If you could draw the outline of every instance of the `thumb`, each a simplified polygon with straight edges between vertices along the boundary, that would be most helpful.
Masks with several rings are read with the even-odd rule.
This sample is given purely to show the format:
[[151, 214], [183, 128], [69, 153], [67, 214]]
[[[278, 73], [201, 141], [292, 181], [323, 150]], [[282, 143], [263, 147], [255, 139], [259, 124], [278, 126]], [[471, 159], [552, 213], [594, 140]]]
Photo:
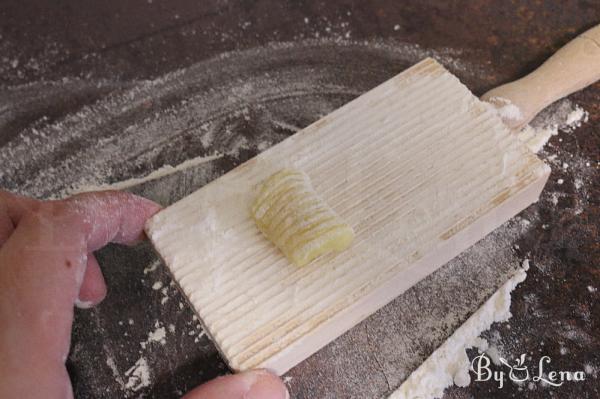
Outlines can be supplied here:
[[264, 370], [255, 370], [238, 374], [219, 377], [200, 386], [187, 393], [182, 399], [289, 399], [289, 394], [285, 385], [278, 377]]

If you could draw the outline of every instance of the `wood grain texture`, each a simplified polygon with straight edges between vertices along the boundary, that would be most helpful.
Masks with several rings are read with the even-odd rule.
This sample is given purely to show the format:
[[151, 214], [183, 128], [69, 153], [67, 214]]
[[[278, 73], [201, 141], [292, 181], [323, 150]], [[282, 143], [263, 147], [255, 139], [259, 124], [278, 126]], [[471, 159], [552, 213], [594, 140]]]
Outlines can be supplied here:
[[[428, 59], [393, 78], [154, 216], [147, 224], [147, 233], [232, 369], [270, 368], [282, 374], [397, 296], [537, 199], [550, 169], [514, 137], [502, 123], [497, 115], [470, 93], [466, 87], [434, 60]], [[303, 268], [294, 267], [258, 230], [249, 216], [257, 185], [265, 178], [287, 166], [307, 172], [317, 192], [356, 232], [355, 242], [345, 253], [320, 258]]]

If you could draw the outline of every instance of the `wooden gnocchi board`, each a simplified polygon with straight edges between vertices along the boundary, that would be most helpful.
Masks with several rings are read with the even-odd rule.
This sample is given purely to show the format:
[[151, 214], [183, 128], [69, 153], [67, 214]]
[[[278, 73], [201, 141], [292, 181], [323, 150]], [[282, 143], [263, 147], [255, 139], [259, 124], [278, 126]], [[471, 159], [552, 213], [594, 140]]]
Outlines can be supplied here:
[[[536, 200], [549, 176], [549, 168], [512, 134], [492, 109], [477, 99], [460, 81], [432, 59], [426, 59], [245, 163], [152, 217], [145, 230], [206, 329], [233, 371], [264, 367], [282, 374], [380, 308]], [[249, 215], [258, 183], [286, 166], [307, 172], [315, 189], [339, 215], [353, 227], [357, 236], [351, 247], [341, 254], [327, 255], [301, 268], [292, 265], [259, 231]]]

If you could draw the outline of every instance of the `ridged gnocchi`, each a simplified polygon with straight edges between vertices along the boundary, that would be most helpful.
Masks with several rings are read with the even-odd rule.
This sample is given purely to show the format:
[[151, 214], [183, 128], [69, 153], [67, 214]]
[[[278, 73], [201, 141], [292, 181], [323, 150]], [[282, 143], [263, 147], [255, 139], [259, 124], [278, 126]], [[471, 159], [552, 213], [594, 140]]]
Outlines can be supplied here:
[[266, 179], [262, 184], [251, 210], [252, 216], [259, 230], [272, 242], [276, 245], [291, 262], [298, 266], [304, 266], [323, 254], [333, 251], [342, 251], [349, 247], [355, 236], [353, 229], [339, 217], [313, 189], [308, 176], [303, 172], [291, 169], [283, 169]]

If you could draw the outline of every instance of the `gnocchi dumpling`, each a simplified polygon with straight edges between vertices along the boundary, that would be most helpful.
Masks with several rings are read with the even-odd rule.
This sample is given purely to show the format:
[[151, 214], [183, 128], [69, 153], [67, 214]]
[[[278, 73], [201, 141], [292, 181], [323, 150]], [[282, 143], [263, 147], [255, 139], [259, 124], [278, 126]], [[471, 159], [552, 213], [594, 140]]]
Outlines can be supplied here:
[[354, 238], [354, 231], [348, 224], [343, 221], [313, 189], [308, 176], [303, 172], [291, 169], [284, 169], [269, 177], [263, 182], [258, 195], [251, 209], [252, 216], [261, 232], [282, 251], [285, 256], [293, 263], [298, 266], [304, 266], [319, 256], [332, 251], [342, 251], [349, 247]]

